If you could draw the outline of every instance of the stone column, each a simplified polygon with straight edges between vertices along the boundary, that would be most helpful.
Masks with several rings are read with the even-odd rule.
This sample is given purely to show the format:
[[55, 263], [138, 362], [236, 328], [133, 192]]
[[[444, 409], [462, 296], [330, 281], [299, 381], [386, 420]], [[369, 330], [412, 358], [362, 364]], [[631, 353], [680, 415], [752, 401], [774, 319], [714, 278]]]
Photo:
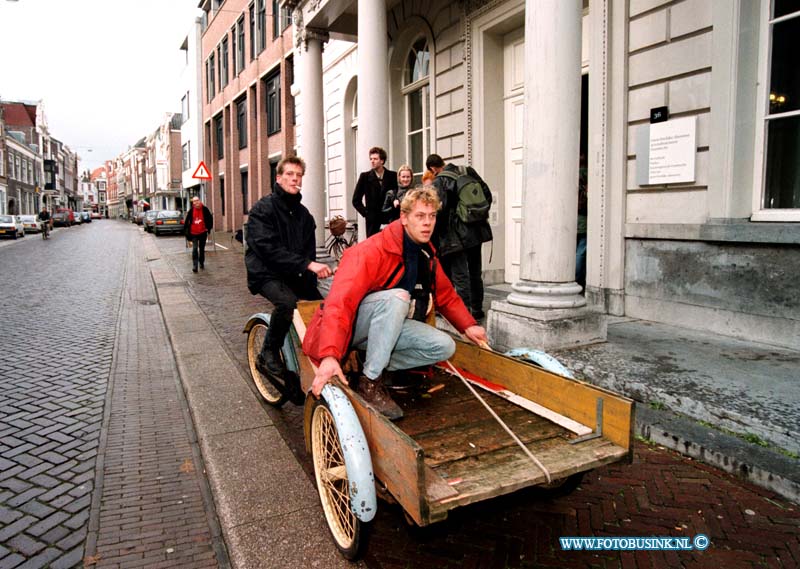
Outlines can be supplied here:
[[585, 308], [586, 302], [575, 280], [575, 262], [581, 102], [581, 30], [582, 0], [526, 0], [525, 17], [525, 126], [523, 212], [523, 223], [520, 247], [520, 281], [514, 284], [506, 301], [493, 302], [488, 324], [490, 336], [498, 347], [534, 346], [543, 349], [555, 349], [606, 340], [605, 320], [602, 316]]
[[318, 250], [324, 245], [326, 181], [325, 176], [325, 153], [322, 60], [322, 43], [327, 40], [327, 35], [317, 30], [306, 27], [297, 31], [297, 56], [300, 105], [301, 112], [298, 136], [298, 153], [306, 163], [302, 195], [304, 204], [316, 221], [316, 239]]
[[[368, 150], [377, 145], [389, 151], [389, 106], [388, 39], [386, 9], [386, 2], [373, 0], [358, 0], [358, 97], [357, 102], [358, 114], [357, 162], [360, 172], [370, 169]], [[359, 239], [363, 240], [366, 236], [365, 220], [359, 216]], [[352, 199], [352, 187], [347, 198]]]

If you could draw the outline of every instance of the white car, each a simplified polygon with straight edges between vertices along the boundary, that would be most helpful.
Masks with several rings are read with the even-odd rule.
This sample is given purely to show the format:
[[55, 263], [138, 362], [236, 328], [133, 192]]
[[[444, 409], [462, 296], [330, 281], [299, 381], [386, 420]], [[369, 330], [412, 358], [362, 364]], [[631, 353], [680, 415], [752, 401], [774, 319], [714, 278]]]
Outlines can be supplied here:
[[25, 233], [40, 233], [42, 230], [42, 223], [36, 215], [23, 215], [19, 217], [21, 217], [23, 224]]
[[17, 239], [17, 237], [24, 237], [24, 227], [20, 215], [0, 215], [0, 236], [5, 236], [10, 237], [13, 239]]

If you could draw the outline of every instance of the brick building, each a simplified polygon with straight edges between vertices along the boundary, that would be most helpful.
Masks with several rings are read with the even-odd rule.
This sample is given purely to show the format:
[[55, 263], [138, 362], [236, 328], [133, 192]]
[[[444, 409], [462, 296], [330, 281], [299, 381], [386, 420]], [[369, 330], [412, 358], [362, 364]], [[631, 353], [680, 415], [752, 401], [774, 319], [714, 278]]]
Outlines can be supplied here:
[[235, 230], [242, 226], [249, 208], [259, 199], [270, 192], [278, 160], [294, 151], [294, 105], [291, 91], [294, 76], [292, 34], [289, 12], [275, 0], [202, 0], [198, 6], [204, 11], [204, 28], [201, 39], [203, 86], [203, 108], [204, 158], [212, 177], [207, 186], [206, 201], [215, 216], [215, 226], [222, 230]]

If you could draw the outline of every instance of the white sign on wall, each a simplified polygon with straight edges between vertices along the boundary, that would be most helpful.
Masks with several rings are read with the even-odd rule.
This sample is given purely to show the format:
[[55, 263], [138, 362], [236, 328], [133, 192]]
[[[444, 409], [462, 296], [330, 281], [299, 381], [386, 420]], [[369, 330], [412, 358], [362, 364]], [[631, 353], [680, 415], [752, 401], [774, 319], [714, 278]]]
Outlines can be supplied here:
[[641, 186], [680, 183], [690, 183], [695, 181], [696, 134], [696, 117], [686, 117], [653, 124], [642, 125], [637, 133], [636, 153], [637, 159], [637, 184]]

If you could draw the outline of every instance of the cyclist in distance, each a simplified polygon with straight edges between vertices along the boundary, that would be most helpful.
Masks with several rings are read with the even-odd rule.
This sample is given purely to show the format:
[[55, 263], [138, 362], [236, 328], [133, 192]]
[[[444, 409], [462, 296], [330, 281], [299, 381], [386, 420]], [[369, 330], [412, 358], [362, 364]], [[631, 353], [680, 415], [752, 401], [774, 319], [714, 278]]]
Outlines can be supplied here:
[[42, 227], [43, 239], [47, 239], [49, 235], [50, 223], [50, 215], [46, 207], [47, 206], [43, 206], [37, 217], [43, 223]]

